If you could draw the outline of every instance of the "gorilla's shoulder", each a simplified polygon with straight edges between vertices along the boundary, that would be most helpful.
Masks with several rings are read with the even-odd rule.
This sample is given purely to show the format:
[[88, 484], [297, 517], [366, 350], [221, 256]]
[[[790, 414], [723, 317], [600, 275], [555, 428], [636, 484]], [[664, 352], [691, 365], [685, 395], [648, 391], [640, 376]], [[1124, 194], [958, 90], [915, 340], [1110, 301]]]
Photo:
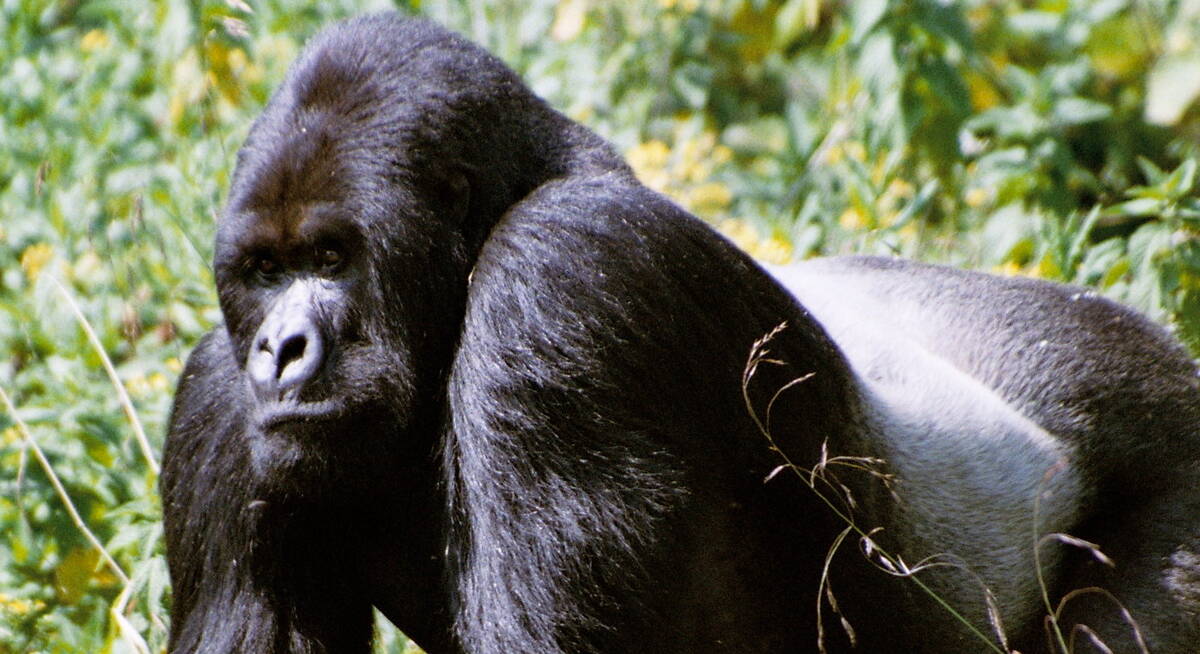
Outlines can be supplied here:
[[225, 325], [221, 324], [214, 327], [202, 336], [189, 356], [183, 374], [185, 378], [190, 375], [200, 375], [204, 376], [225, 374], [238, 369], [229, 335]]
[[547, 182], [510, 209], [496, 225], [480, 258], [480, 263], [499, 257], [544, 259], [555, 252], [572, 255], [559, 263], [578, 269], [584, 264], [578, 257], [605, 256], [605, 263], [616, 266], [636, 264], [640, 257], [664, 257], [687, 249], [720, 247], [725, 243], [699, 220], [663, 196], [641, 185], [627, 168], [619, 168], [594, 175], [569, 177]]
[[242, 404], [242, 373], [225, 325], [218, 325], [204, 335], [188, 357], [180, 378], [171, 419], [173, 426], [167, 441], [168, 446], [186, 435], [205, 433], [205, 429], [216, 418], [227, 418], [238, 412]]

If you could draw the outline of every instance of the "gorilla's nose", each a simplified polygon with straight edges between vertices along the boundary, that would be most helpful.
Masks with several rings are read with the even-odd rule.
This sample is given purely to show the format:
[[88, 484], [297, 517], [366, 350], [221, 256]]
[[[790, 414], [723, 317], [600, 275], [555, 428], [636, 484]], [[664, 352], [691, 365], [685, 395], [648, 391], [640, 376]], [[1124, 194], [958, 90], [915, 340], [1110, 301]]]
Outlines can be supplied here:
[[325, 358], [325, 349], [321, 334], [307, 307], [281, 306], [279, 311], [272, 311], [258, 331], [252, 344], [247, 363], [247, 371], [257, 396], [261, 400], [278, 400], [287, 397], [295, 398], [304, 386], [319, 374]]

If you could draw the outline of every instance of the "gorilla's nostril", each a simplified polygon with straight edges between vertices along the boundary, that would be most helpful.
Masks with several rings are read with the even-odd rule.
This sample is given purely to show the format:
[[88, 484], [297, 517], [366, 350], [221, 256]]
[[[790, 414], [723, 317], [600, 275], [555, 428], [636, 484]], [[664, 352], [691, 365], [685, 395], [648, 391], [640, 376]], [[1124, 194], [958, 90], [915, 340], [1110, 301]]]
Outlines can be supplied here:
[[256, 348], [260, 351], [266, 352], [270, 354], [274, 354], [274, 353], [271, 347], [269, 338], [264, 336], [260, 339]]
[[307, 342], [307, 340], [304, 334], [296, 334], [287, 338], [283, 343], [277, 357], [277, 367], [276, 374], [277, 378], [282, 376], [284, 370], [292, 363], [300, 360], [304, 358]]
[[299, 325], [276, 344], [274, 379], [277, 391], [288, 391], [301, 388], [319, 375], [324, 359], [323, 340], [313, 324]]

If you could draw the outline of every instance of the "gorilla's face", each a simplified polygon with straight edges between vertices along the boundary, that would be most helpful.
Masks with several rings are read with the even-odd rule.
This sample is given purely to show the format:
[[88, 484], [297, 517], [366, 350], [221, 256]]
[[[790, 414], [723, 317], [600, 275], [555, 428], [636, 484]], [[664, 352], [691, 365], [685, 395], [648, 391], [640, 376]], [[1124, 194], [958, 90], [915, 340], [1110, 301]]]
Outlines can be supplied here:
[[244, 384], [248, 435], [257, 468], [287, 484], [303, 477], [325, 487], [350, 474], [362, 477], [361, 462], [429, 455], [436, 447], [446, 406], [446, 383], [463, 320], [471, 261], [500, 215], [550, 174], [540, 168], [538, 150], [510, 141], [534, 100], [510, 98], [516, 79], [496, 61], [488, 84], [457, 84], [462, 69], [479, 64], [473, 50], [426, 49], [441, 36], [415, 34], [409, 39], [370, 49], [397, 57], [384, 74], [374, 70], [379, 61], [347, 51], [363, 46], [356, 41], [303, 58], [257, 120], [240, 151], [226, 207], [219, 222], [214, 265], [221, 308]]
[[411, 172], [395, 163], [382, 173], [377, 160], [355, 161], [343, 135], [328, 128], [335, 120], [317, 121], [282, 142], [275, 138], [264, 148], [253, 137], [242, 150], [226, 210], [218, 227], [215, 269], [220, 302], [237, 361], [243, 371], [253, 424], [248, 430], [261, 470], [296, 475], [295, 464], [317, 465], [311, 472], [329, 481], [329, 471], [346, 470], [345, 458], [370, 459], [420, 442], [427, 443], [441, 405], [436, 401], [457, 332], [444, 326], [458, 324], [465, 292], [467, 267], [456, 227], [466, 183], [441, 183], [428, 171]]
[[337, 203], [311, 203], [295, 206], [232, 207], [223, 222], [216, 262], [219, 292], [227, 324], [262, 430], [271, 431], [340, 420], [356, 409], [383, 399], [384, 389], [375, 379], [375, 369], [364, 364], [383, 341], [363, 317], [369, 264], [363, 245], [363, 236], [354, 221], [346, 219]]

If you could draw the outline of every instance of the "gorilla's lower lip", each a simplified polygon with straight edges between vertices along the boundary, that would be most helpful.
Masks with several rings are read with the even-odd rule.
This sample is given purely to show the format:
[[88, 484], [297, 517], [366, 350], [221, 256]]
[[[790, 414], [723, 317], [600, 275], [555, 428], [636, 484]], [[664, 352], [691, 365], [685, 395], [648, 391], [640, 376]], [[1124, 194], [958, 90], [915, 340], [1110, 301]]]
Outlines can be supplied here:
[[312, 423], [329, 421], [338, 417], [340, 413], [337, 409], [337, 404], [331, 401], [317, 401], [313, 402], [278, 402], [259, 406], [257, 423], [263, 430], [274, 430], [293, 423]]

